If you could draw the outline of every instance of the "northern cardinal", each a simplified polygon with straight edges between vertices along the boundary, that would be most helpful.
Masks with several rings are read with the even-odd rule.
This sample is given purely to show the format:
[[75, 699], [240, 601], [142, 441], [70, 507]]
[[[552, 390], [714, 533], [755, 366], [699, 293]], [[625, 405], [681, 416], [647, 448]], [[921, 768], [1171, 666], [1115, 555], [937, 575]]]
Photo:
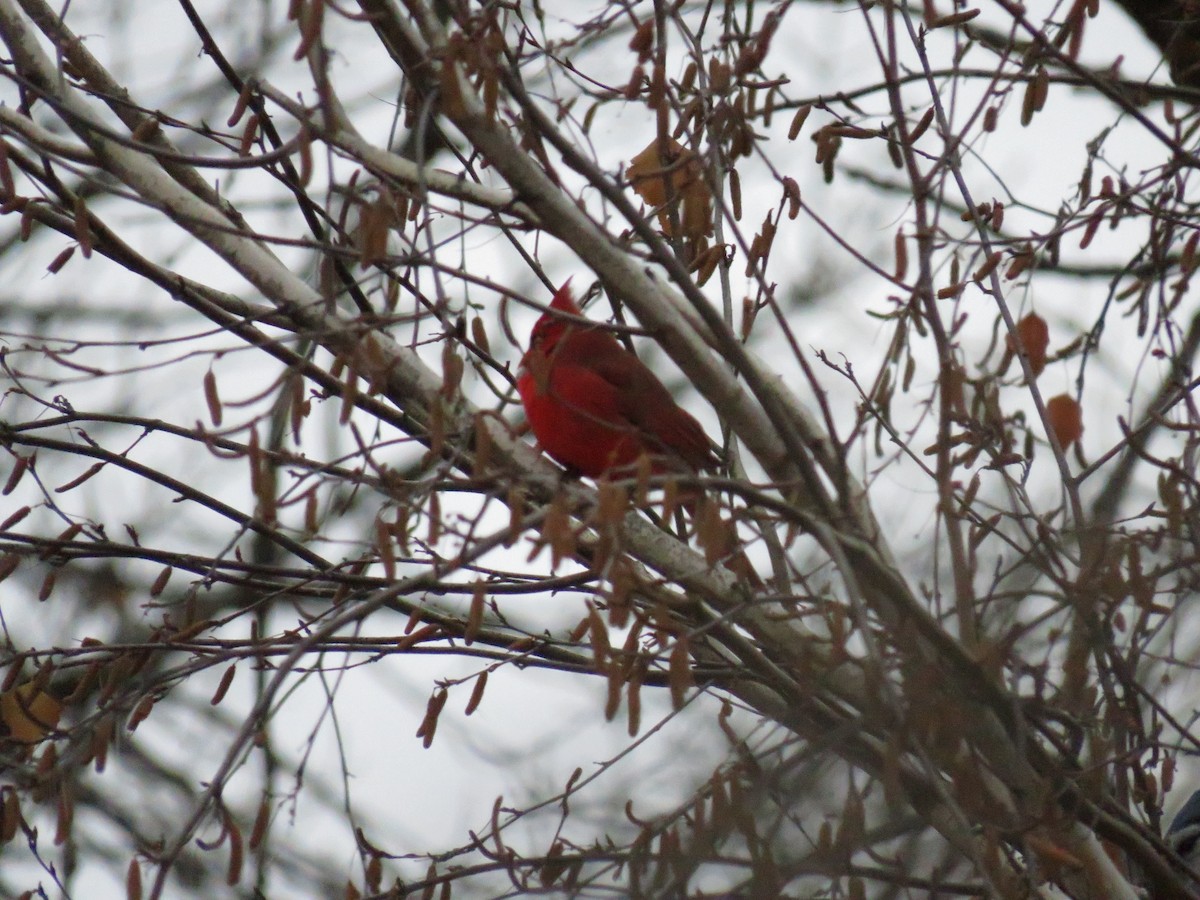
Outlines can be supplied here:
[[[517, 385], [531, 428], [543, 449], [560, 464], [592, 478], [623, 468], [629, 474], [642, 453], [650, 456], [652, 471], [690, 473], [713, 467], [717, 461], [702, 426], [676, 403], [670, 393], [652, 371], [602, 327], [573, 322], [549, 312], [542, 315], [531, 331], [530, 345], [522, 360]], [[571, 296], [568, 280], [554, 295], [550, 309], [579, 317], [583, 314]]]

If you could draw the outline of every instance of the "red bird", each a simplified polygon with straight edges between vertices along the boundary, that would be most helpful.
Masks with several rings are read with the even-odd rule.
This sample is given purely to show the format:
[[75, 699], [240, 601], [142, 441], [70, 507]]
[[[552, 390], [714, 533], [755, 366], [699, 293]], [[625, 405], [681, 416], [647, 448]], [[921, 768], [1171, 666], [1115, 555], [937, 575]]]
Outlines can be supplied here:
[[[615, 469], [626, 469], [628, 475], [643, 452], [651, 457], [653, 472], [694, 472], [714, 466], [717, 461], [702, 426], [677, 404], [656, 375], [601, 326], [580, 324], [549, 312], [542, 315], [531, 332], [530, 345], [522, 360], [517, 385], [532, 430], [543, 449], [563, 466], [593, 478]], [[549, 309], [579, 317], [583, 314], [571, 296], [568, 280], [555, 294]]]

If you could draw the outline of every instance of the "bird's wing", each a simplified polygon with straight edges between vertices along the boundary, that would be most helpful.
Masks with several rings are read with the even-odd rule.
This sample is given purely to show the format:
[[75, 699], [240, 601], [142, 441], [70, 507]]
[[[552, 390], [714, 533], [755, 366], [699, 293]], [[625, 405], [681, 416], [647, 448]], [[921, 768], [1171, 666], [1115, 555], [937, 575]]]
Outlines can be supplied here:
[[626, 416], [620, 396], [620, 389], [594, 368], [564, 361], [556, 361], [549, 377], [549, 395], [573, 411], [584, 415], [592, 420], [633, 432], [637, 432], [637, 426]]
[[612, 347], [596, 346], [587, 363], [603, 380], [614, 387], [620, 414], [653, 444], [657, 444], [662, 451], [678, 454], [691, 468], [698, 470], [713, 467], [716, 462], [708, 437], [700, 423], [677, 404], [669, 391], [651, 370], [612, 339]]

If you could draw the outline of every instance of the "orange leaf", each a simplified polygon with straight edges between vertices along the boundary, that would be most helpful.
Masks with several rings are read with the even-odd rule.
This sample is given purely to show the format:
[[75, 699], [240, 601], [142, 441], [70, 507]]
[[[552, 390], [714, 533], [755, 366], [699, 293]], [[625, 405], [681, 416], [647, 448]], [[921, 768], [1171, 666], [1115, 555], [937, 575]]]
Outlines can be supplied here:
[[1007, 340], [1009, 351], [1016, 353], [1018, 345], [1024, 350], [1028, 358], [1033, 375], [1038, 377], [1045, 367], [1049, 337], [1047, 323], [1034, 312], [1023, 317], [1015, 326], [1015, 333], [1008, 336]]
[[1047, 419], [1063, 451], [1073, 443], [1079, 440], [1083, 432], [1082, 411], [1078, 402], [1068, 394], [1062, 394], [1049, 399], [1046, 404]]
[[7, 728], [12, 739], [26, 743], [37, 743], [57, 726], [62, 706], [60, 702], [49, 694], [37, 690], [31, 682], [0, 695], [0, 719]]
[[[651, 207], [661, 207], [669, 202], [683, 204], [680, 216], [684, 238], [695, 240], [713, 234], [710, 192], [703, 178], [702, 164], [696, 154], [673, 140], [666, 141], [660, 154], [660, 141], [656, 138], [630, 161], [626, 174], [632, 188]], [[660, 226], [669, 233], [671, 227], [669, 209], [662, 209], [658, 214]]]

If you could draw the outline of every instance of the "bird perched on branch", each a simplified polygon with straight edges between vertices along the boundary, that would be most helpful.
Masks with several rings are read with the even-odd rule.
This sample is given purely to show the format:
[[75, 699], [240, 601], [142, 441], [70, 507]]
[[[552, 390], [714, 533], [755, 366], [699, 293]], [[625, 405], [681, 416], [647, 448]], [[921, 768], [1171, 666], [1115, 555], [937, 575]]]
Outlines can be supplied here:
[[[533, 326], [529, 348], [523, 356], [517, 386], [531, 427], [540, 445], [552, 458], [573, 471], [594, 478], [611, 473], [633, 475], [639, 458], [647, 456], [651, 473], [688, 475], [715, 468], [719, 461], [700, 423], [679, 406], [655, 374], [606, 329], [584, 320], [566, 282], [554, 295], [550, 307]], [[710, 563], [718, 561], [752, 588], [763, 584], [738, 542], [734, 521], [721, 517], [719, 504], [702, 502], [704, 494], [687, 489], [681, 496], [682, 505], [697, 522], [696, 533]]]
[[620, 469], [629, 475], [642, 453], [650, 457], [652, 472], [689, 474], [715, 467], [717, 459], [700, 423], [676, 403], [668, 390], [651, 370], [602, 327], [582, 320], [582, 313], [572, 297], [568, 281], [555, 293], [549, 309], [533, 327], [529, 348], [523, 357], [517, 385], [532, 431], [545, 452], [565, 467], [592, 478]]

